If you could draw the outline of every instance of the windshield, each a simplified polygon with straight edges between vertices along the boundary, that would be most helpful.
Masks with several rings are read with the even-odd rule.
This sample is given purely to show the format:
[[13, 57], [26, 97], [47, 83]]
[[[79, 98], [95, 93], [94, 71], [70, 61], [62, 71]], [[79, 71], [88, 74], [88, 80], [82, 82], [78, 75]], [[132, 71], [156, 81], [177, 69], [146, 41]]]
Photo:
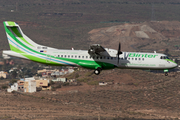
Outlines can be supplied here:
[[160, 59], [170, 59], [166, 56], [161, 56]]

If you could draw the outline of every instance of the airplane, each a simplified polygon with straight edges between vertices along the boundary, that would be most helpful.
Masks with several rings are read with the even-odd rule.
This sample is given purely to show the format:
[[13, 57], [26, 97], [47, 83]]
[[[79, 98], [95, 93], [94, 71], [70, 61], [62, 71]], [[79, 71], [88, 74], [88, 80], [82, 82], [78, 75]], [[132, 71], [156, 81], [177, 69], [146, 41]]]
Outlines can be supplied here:
[[3, 56], [6, 60], [6, 58], [15, 57], [26, 59], [40, 63], [47, 64], [47, 65], [64, 66], [74, 66], [81, 67], [94, 70], [94, 74], [99, 75], [103, 69], [104, 70], [117, 68], [124, 69], [136, 69], [159, 70], [164, 70], [166, 77], [168, 74], [168, 70], [177, 67], [177, 64], [173, 61], [168, 58], [167, 55], [159, 53], [154, 52], [154, 53], [132, 52], [125, 52], [121, 51], [121, 45], [119, 42], [118, 50], [106, 48], [103, 47], [99, 44], [91, 44], [88, 50], [74, 50], [74, 48], [70, 50], [62, 49], [58, 49], [38, 44], [34, 42], [28, 37], [23, 33], [19, 25], [16, 23], [12, 21], [5, 21], [3, 22], [8, 41], [9, 42], [10, 50], [3, 50]]

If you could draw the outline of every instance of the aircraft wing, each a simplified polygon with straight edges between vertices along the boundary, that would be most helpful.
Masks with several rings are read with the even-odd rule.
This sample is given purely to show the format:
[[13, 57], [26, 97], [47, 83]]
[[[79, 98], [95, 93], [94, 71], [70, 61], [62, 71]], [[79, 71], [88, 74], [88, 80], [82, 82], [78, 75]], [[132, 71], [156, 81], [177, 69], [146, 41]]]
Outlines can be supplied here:
[[103, 55], [104, 51], [105, 52], [107, 51], [99, 44], [94, 44], [90, 46], [88, 52], [90, 55]]

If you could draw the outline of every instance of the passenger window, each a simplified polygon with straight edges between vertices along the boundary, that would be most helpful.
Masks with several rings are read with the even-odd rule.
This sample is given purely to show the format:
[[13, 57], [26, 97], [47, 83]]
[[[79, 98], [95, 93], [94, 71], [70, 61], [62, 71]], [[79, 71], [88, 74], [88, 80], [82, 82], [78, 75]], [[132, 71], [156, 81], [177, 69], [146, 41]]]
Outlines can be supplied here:
[[73, 55], [70, 57], [73, 58]]
[[144, 61], [144, 58], [141, 59]]
[[127, 59], [130, 60], [130, 58]]
[[137, 58], [134, 59], [137, 60]]
[[60, 55], [57, 56], [60, 57]]
[[66, 58], [66, 55], [63, 56]]
[[141, 58], [138, 59], [141, 60]]
[[98, 56], [97, 59], [99, 58]]
[[113, 57], [111, 57], [111, 60], [113, 60]]
[[102, 59], [102, 57], [99, 58]]
[[60, 56], [63, 57], [63, 55]]
[[134, 58], [131, 59], [134, 60]]
[[109, 59], [109, 57], [106, 58]]
[[81, 56], [78, 57], [81, 58]]
[[68, 58], [70, 58], [70, 55], [68, 55]]
[[86, 59], [88, 59], [88, 56], [86, 56]]
[[84, 58], [84, 56], [81, 57]]
[[106, 59], [105, 55], [104, 58], [105, 59]]

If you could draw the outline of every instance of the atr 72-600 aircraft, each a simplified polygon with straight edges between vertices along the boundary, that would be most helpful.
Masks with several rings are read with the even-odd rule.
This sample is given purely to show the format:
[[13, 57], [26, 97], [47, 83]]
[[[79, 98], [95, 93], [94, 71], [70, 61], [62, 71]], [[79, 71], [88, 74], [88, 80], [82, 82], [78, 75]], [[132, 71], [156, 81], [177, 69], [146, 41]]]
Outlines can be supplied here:
[[49, 65], [64, 66], [68, 65], [69, 66], [79, 66], [90, 69], [94, 69], [94, 72], [97, 76], [102, 70], [118, 68], [127, 69], [147, 69], [164, 70], [166, 76], [169, 68], [170, 69], [177, 67], [177, 64], [173, 61], [168, 58], [165, 54], [155, 53], [151, 53], [129, 52], [122, 52], [120, 49], [121, 46], [119, 42], [119, 46], [118, 50], [111, 49], [105, 48], [98, 44], [94, 44], [89, 47], [89, 50], [70, 50], [58, 49], [40, 45], [34, 42], [24, 34], [18, 24], [14, 22], [10, 21], [5, 21], [4, 24], [5, 29], [7, 37], [10, 47], [11, 50], [7, 50], [3, 51], [3, 54], [4, 58], [9, 58], [9, 56], [12, 56], [26, 59], [41, 63], [47, 64]]

